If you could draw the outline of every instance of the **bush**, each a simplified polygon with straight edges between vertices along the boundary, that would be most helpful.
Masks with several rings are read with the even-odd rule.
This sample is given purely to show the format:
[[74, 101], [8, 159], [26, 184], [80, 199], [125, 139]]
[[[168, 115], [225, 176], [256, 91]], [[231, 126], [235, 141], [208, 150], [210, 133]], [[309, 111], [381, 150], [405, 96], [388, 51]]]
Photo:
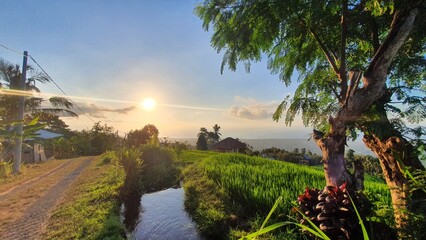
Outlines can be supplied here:
[[1, 163], [0, 161], [0, 178], [5, 178], [9, 176], [12, 171], [12, 164], [11, 164], [7, 162], [2, 161]]
[[101, 156], [101, 165], [103, 165], [117, 162], [117, 156], [116, 152], [112, 151], [108, 151], [104, 153]]
[[178, 178], [179, 172], [175, 165], [175, 156], [171, 150], [151, 145], [146, 145], [142, 147], [142, 157], [143, 161], [142, 168], [142, 180], [144, 188], [147, 192], [151, 192], [156, 191], [174, 186], [179, 183]]

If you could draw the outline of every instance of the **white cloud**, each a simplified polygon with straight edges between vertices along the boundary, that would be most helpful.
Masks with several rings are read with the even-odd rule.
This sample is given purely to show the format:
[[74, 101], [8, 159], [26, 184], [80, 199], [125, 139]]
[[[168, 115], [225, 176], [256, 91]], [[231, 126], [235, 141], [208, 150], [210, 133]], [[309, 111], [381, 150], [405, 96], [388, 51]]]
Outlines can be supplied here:
[[[88, 104], [84, 103], [78, 103], [78, 106], [87, 114], [92, 117], [97, 118], [108, 118], [103, 114], [106, 112], [110, 112], [122, 114], [127, 114], [127, 113], [136, 109], [136, 106], [132, 106], [124, 108], [118, 108], [114, 109], [102, 106], [97, 105], [92, 103]], [[82, 114], [77, 108], [73, 111], [79, 115], [81, 115]]]
[[230, 107], [227, 112], [229, 114], [236, 117], [255, 120], [256, 119], [264, 119], [271, 118], [274, 111], [278, 103], [273, 102], [265, 103], [257, 100], [253, 98], [244, 98], [240, 96], [235, 96], [234, 98], [236, 102], [243, 103], [240, 105], [235, 105]]

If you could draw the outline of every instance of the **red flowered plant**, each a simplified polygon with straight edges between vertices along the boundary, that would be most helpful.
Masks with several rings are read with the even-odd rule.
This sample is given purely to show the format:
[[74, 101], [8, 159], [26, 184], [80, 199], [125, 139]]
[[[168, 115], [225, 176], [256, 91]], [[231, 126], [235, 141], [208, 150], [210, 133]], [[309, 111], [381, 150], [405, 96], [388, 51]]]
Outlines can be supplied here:
[[346, 183], [339, 187], [327, 186], [322, 190], [306, 188], [304, 194], [300, 195], [297, 200], [297, 208], [296, 210], [302, 214], [298, 219], [301, 224], [309, 226], [310, 224], [307, 218], [331, 239], [363, 239], [362, 231], [357, 214], [351, 201], [352, 199], [357, 207], [359, 212], [361, 212], [361, 217], [363, 220], [365, 206], [366, 204], [365, 198], [355, 192], [349, 191], [346, 187]]

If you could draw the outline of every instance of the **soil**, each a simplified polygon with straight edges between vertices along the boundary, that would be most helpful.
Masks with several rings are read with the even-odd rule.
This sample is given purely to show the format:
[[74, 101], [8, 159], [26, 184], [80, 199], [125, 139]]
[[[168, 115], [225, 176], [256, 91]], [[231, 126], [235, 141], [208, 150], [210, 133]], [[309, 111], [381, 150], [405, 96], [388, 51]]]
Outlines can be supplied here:
[[64, 160], [64, 163], [55, 168], [48, 171], [28, 181], [12, 187], [7, 190], [0, 193], [0, 239], [7, 240], [14, 240], [23, 239], [27, 240], [34, 239], [39, 239], [45, 228], [51, 214], [59, 201], [63, 196], [67, 188], [86, 168], [90, 164], [94, 157], [84, 157], [74, 159]]

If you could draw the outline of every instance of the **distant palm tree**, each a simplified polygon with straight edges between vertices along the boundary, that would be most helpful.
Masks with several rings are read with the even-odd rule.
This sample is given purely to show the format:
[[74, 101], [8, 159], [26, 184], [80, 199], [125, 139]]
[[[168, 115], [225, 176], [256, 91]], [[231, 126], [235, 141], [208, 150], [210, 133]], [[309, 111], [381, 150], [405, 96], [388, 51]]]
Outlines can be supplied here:
[[217, 124], [216, 123], [213, 127], [213, 135], [212, 137], [215, 142], [219, 142], [220, 140], [221, 133], [219, 133], [221, 127]]

